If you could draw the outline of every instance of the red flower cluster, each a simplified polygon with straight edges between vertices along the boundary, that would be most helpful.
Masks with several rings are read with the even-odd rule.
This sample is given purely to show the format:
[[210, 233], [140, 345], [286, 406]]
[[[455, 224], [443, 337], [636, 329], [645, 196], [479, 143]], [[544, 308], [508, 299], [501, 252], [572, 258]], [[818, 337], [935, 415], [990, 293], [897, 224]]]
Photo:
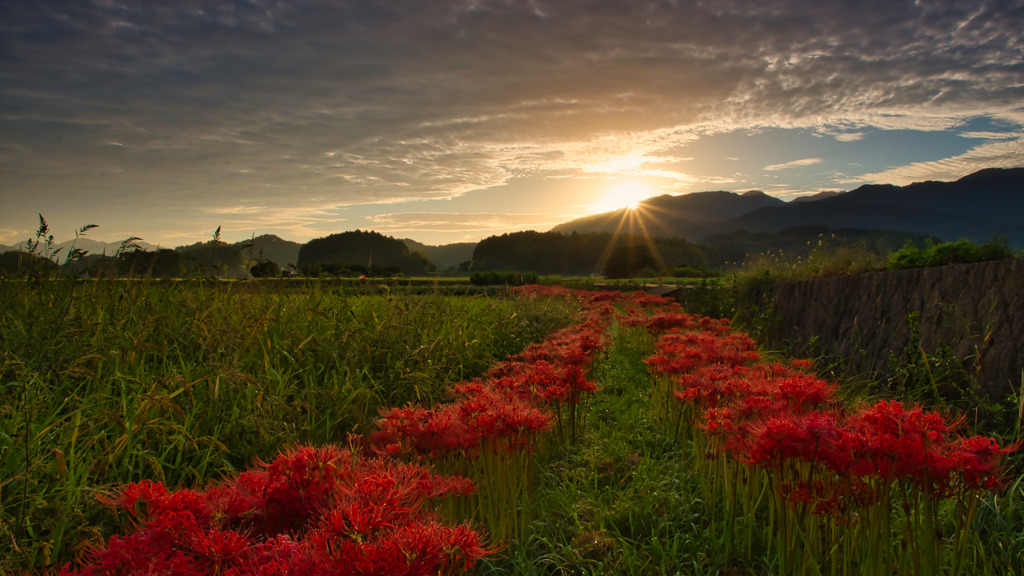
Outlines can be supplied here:
[[138, 529], [127, 536], [112, 536], [104, 547], [92, 551], [86, 564], [76, 572], [65, 566], [63, 575], [102, 576], [146, 574], [193, 575], [312, 575], [342, 574], [365, 575], [420, 575], [450, 573], [469, 569], [476, 561], [491, 552], [481, 544], [478, 534], [466, 525], [448, 526], [437, 521], [427, 505], [446, 496], [465, 494], [473, 488], [467, 480], [431, 474], [425, 467], [362, 457], [328, 445], [322, 448], [302, 447], [202, 491], [185, 490], [167, 491], [162, 484], [148, 481], [129, 484], [103, 502], [115, 510], [127, 513]]
[[[736, 487], [770, 484], [779, 536], [781, 574], [800, 573], [798, 561], [817, 566], [826, 558], [876, 568], [878, 573], [890, 573], [898, 554], [911, 554], [915, 573], [935, 573], [943, 553], [962, 560], [965, 537], [973, 517], [973, 494], [1002, 486], [1002, 460], [1017, 446], [1001, 447], [990, 438], [958, 434], [964, 418], [950, 420], [939, 413], [893, 401], [882, 401], [871, 406], [851, 408], [838, 398], [836, 386], [807, 372], [808, 361], [785, 363], [760, 361], [752, 340], [723, 323], [676, 313], [662, 313], [633, 324], [645, 326], [658, 337], [657, 353], [646, 360], [655, 377], [654, 408], [666, 423], [680, 430], [689, 425], [696, 465], [706, 465], [709, 497], [727, 499], [723, 512], [731, 518], [735, 513]], [[937, 499], [954, 498], [961, 509], [970, 511], [959, 519], [957, 543], [944, 553], [936, 542]], [[913, 544], [904, 548], [889, 548], [889, 527], [896, 494], [904, 511], [905, 537]], [[851, 539], [826, 526], [843, 527], [861, 522], [879, 523], [872, 529], [854, 531]], [[748, 488], [741, 510], [752, 518], [758, 511]]]
[[[471, 495], [478, 500], [474, 506], [499, 538], [517, 533], [525, 523], [514, 518], [525, 511], [532, 453], [540, 434], [554, 426], [574, 439], [583, 421], [582, 405], [598, 387], [588, 379], [589, 364], [604, 345], [606, 330], [619, 302], [634, 310], [665, 304], [662, 298], [530, 286], [513, 290], [523, 297], [575, 297], [583, 303], [584, 322], [553, 333], [546, 340], [495, 366], [483, 379], [453, 385], [454, 402], [433, 408], [405, 407], [386, 411], [369, 443], [369, 454], [359, 455], [334, 447], [301, 447], [206, 489], [169, 491], [160, 483], [146, 481], [129, 484], [103, 503], [128, 515], [136, 529], [132, 534], [112, 536], [105, 546], [93, 550], [79, 571], [66, 566], [61, 574], [86, 576], [143, 574], [196, 575], [202, 574], [251, 575], [385, 574], [390, 575], [448, 574], [466, 570], [492, 551], [481, 544], [479, 535], [465, 524], [449, 525], [438, 521], [430, 505], [443, 498]], [[443, 462], [477, 462], [477, 466], [453, 466], [471, 473], [486, 493], [482, 496], [468, 479], [431, 474], [426, 468], [378, 456], [412, 454]]]
[[[705, 330], [699, 321], [682, 316], [653, 316], [648, 325], [659, 332], [669, 322], [673, 326], [659, 338], [658, 353], [647, 360], [652, 373], [673, 378], [676, 399], [693, 407], [697, 425], [719, 441], [719, 445], [735, 458], [759, 466], [779, 468], [792, 459], [825, 466], [831, 478], [850, 479], [882, 478], [888, 481], [912, 481], [934, 494], [948, 494], [950, 490], [987, 490], [1000, 486], [1002, 456], [1013, 448], [999, 448], [992, 439], [954, 435], [962, 420], [950, 422], [937, 413], [890, 400], [851, 412], [836, 396], [836, 386], [804, 371], [806, 360], [788, 364], [759, 362], [753, 341], [743, 333], [723, 331], [721, 323]], [[680, 332], [678, 326], [700, 331]]]
[[554, 428], [560, 441], [575, 442], [584, 425], [586, 400], [599, 389], [588, 377], [589, 368], [595, 356], [605, 345], [607, 328], [616, 313], [616, 304], [625, 303], [633, 308], [663, 304], [663, 299], [637, 295], [626, 296], [616, 292], [598, 293], [528, 285], [513, 290], [523, 297], [560, 297], [577, 299], [583, 307], [583, 318], [577, 325], [552, 332], [545, 340], [494, 366], [481, 379], [455, 384], [452, 388], [453, 402], [429, 408], [413, 406], [390, 409], [384, 412], [369, 440], [368, 447], [374, 454], [403, 455], [429, 459], [442, 468], [457, 471], [475, 480], [478, 490], [464, 514], [484, 522], [496, 539], [507, 539], [521, 536], [528, 510], [528, 487], [532, 473], [534, 451], [541, 445], [542, 433]]
[[531, 345], [522, 352], [492, 367], [481, 379], [455, 384], [452, 388], [454, 402], [427, 409], [415, 406], [389, 409], [383, 413], [377, 429], [370, 437], [370, 446], [392, 455], [405, 453], [437, 459], [453, 454], [472, 458], [477, 456], [483, 447], [498, 447], [502, 449], [530, 449], [538, 434], [554, 427], [572, 426], [571, 411], [599, 388], [586, 377], [594, 354], [603, 348], [608, 323], [615, 311], [610, 302], [624, 297], [620, 294], [571, 291], [556, 287], [528, 286], [512, 289], [521, 295], [540, 297], [574, 297], [582, 300], [585, 312], [583, 321], [575, 326], [555, 331], [543, 342]]

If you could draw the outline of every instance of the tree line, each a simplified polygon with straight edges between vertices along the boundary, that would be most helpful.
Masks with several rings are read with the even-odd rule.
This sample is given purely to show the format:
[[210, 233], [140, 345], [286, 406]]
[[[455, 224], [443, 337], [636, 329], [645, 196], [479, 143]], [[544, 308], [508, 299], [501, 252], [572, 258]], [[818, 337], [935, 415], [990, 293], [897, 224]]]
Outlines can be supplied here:
[[[651, 237], [600, 232], [563, 234], [559, 232], [522, 231], [488, 237], [477, 244], [470, 260], [460, 264], [457, 271], [473, 276], [477, 283], [486, 283], [491, 278], [513, 279], [505, 273], [517, 274], [517, 278], [540, 275], [582, 276], [597, 275], [613, 278], [666, 276], [683, 277], [707, 277], [740, 265], [751, 255], [772, 252], [798, 258], [824, 245], [857, 247], [865, 253], [886, 256], [902, 248], [902, 253], [936, 244], [939, 240], [922, 234], [877, 230], [834, 230], [821, 226], [803, 226], [772, 233], [755, 233], [739, 230], [708, 237], [697, 243], [677, 237]], [[58, 269], [80, 276], [101, 276], [171, 278], [196, 277], [238, 278], [288, 275], [348, 277], [414, 275], [438, 272], [436, 266], [423, 251], [410, 249], [404, 241], [372, 231], [348, 231], [313, 239], [299, 247], [297, 261], [284, 267], [264, 256], [252, 241], [232, 245], [221, 241], [219, 228], [211, 240], [173, 249], [143, 250], [130, 237], [114, 255], [64, 254], [63, 263], [49, 247], [53, 237], [44, 233], [26, 243], [27, 249], [0, 254], [0, 275], [55, 273]]]
[[173, 249], [146, 250], [137, 245], [138, 238], [127, 239], [114, 254], [90, 254], [73, 248], [64, 255], [55, 244], [43, 217], [36, 238], [26, 242], [23, 249], [0, 253], [0, 276], [51, 275], [60, 272], [86, 277], [133, 277], [166, 278], [207, 277], [223, 278], [272, 277], [284, 275], [329, 276], [387, 276], [433, 272], [436, 268], [422, 252], [408, 249], [403, 241], [374, 232], [357, 230], [335, 234], [312, 240], [300, 247], [297, 262], [283, 266], [265, 257], [252, 242], [229, 244], [221, 240], [219, 227], [211, 240]]

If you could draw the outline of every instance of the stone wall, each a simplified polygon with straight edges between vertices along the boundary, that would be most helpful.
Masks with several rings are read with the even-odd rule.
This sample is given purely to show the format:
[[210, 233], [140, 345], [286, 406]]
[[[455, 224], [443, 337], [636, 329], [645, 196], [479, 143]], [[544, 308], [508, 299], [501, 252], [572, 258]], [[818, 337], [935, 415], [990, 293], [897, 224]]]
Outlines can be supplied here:
[[910, 336], [910, 316], [915, 312], [919, 318], [920, 348], [928, 355], [943, 345], [949, 346], [956, 357], [965, 359], [967, 368], [977, 372], [978, 382], [992, 394], [1002, 397], [1021, 386], [1024, 368], [1024, 259], [895, 271], [879, 271], [846, 276], [774, 284], [767, 295], [777, 320], [770, 339], [773, 343], [794, 345], [798, 348], [813, 345], [818, 351], [842, 359], [855, 370], [888, 374], [890, 354], [903, 354]]

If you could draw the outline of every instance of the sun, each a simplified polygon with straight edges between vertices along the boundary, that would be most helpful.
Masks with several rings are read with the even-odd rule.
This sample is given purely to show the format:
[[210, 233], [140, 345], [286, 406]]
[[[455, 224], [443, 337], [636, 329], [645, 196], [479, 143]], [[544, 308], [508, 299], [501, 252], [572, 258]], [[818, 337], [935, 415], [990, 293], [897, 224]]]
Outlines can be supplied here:
[[624, 208], [631, 210], [635, 209], [641, 201], [655, 194], [652, 188], [646, 183], [635, 180], [616, 180], [609, 185], [595, 203], [588, 206], [592, 213], [612, 211]]

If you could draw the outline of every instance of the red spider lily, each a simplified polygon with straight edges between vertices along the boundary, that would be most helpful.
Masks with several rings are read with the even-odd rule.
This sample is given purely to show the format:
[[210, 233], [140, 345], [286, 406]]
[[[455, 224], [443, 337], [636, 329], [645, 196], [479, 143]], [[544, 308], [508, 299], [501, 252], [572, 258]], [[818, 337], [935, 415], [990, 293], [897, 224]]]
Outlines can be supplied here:
[[517, 442], [523, 442], [529, 437], [550, 428], [551, 424], [550, 416], [540, 411], [527, 401], [523, 399], [492, 388], [485, 388], [469, 397], [462, 399], [454, 405], [460, 419], [479, 441], [491, 438], [502, 438]]
[[[383, 413], [376, 432], [369, 437], [369, 448], [372, 452], [394, 456], [404, 454], [437, 460], [471, 474], [484, 485], [475, 508], [492, 516], [510, 506], [519, 509], [532, 469], [532, 455], [542, 433], [555, 426], [564, 438], [564, 422], [571, 439], [575, 439], [583, 422], [582, 404], [598, 387], [587, 378], [588, 367], [596, 353], [604, 347], [608, 323], [616, 312], [611, 302], [624, 300], [622, 295], [527, 288], [515, 291], [532, 297], [544, 294], [571, 295], [580, 298], [585, 309], [584, 319], [574, 327], [553, 331], [543, 342], [532, 345], [489, 370], [483, 379], [452, 385], [453, 402], [430, 409], [412, 407], [392, 409]], [[500, 536], [507, 536], [526, 523], [487, 517], [487, 522]], [[453, 457], [468, 460], [460, 466], [453, 463]]]
[[823, 380], [807, 375], [796, 375], [777, 379], [774, 385], [776, 390], [775, 394], [777, 398], [785, 402], [793, 413], [800, 413], [827, 404], [832, 400], [836, 390], [836, 386]]
[[750, 451], [745, 456], [749, 463], [768, 467], [781, 466], [784, 460], [790, 458], [804, 457], [809, 452], [813, 452], [816, 444], [793, 418], [784, 416], [777, 416], [768, 419], [755, 429]]
[[[451, 495], [465, 495], [472, 486], [463, 479], [438, 476], [419, 466], [363, 459], [336, 447], [300, 447], [223, 484], [212, 486], [201, 492], [186, 490], [170, 492], [154, 482], [129, 485], [118, 495], [104, 500], [116, 508], [135, 511], [141, 524], [136, 534], [111, 537], [106, 546], [93, 551], [85, 566], [78, 573], [67, 568], [61, 573], [82, 575], [175, 574], [185, 575], [214, 574], [430, 574], [467, 568], [491, 551], [482, 546], [476, 533], [465, 526], [444, 526], [436, 521], [427, 503]], [[429, 534], [430, 538], [410, 538], [410, 534]], [[284, 519], [267, 516], [272, 511]]]
[[672, 301], [665, 297], [639, 292], [636, 292], [623, 296], [632, 304], [640, 308], [655, 308], [672, 304]]
[[734, 435], [736, 431], [736, 422], [734, 421], [732, 411], [728, 408], [709, 408], [704, 415], [704, 424], [700, 427], [713, 436], [730, 437]]
[[459, 407], [452, 405], [446, 405], [433, 410], [411, 407], [388, 410], [377, 423], [378, 429], [370, 436], [370, 445], [393, 455], [404, 453], [415, 454], [433, 458], [437, 458], [453, 453], [472, 455], [477, 448], [477, 437], [475, 431], [468, 427]]
[[[104, 502], [131, 515], [138, 529], [132, 535], [112, 537], [77, 574], [336, 574], [436, 574], [468, 569], [480, 558], [493, 552], [481, 545], [478, 534], [465, 525], [447, 526], [436, 521], [427, 504], [449, 496], [467, 496], [474, 487], [465, 479], [433, 476], [423, 468], [389, 460], [367, 459], [332, 446], [296, 448], [223, 482], [199, 491], [168, 491], [159, 483], [145, 482], [129, 485]], [[530, 467], [522, 455], [530, 453], [538, 435], [552, 427], [552, 417], [542, 409], [547, 404], [574, 406], [597, 388], [587, 377], [588, 365], [603, 346], [608, 323], [616, 311], [613, 304], [628, 301], [639, 309], [667, 305], [664, 299], [641, 296], [604, 295], [535, 287], [516, 290], [527, 297], [581, 297], [584, 320], [574, 327], [552, 333], [544, 343], [532, 346], [489, 373], [486, 379], [454, 385], [455, 402], [430, 409], [411, 407], [387, 410], [370, 442], [386, 454], [414, 452], [434, 457], [450, 454], [474, 458], [487, 450], [489, 475], [504, 464], [519, 483], [528, 476]], [[489, 506], [504, 514], [501, 504], [515, 505], [523, 490], [510, 483], [509, 493], [488, 498]]]
[[[724, 498], [723, 513], [727, 532], [735, 521], [732, 500], [740, 486], [755, 486], [762, 478], [774, 488], [769, 492], [778, 533], [780, 574], [795, 574], [831, 563], [834, 572], [845, 562], [861, 563], [869, 573], [889, 573], [896, 561], [920, 574], [938, 573], [941, 556], [939, 546], [949, 546], [954, 574], [963, 564], [978, 500], [968, 492], [996, 489], [1002, 485], [1002, 459], [1018, 446], [1001, 447], [991, 438], [954, 436], [964, 417], [949, 419], [938, 413], [889, 401], [852, 411], [836, 398], [836, 385], [808, 374], [809, 361], [761, 362], [750, 339], [725, 323], [701, 318], [695, 325], [684, 317], [665, 314], [647, 319], [650, 331], [660, 333], [654, 355], [646, 359], [651, 373], [656, 375], [652, 406], [666, 424], [677, 428], [684, 421], [691, 425], [693, 463], [702, 471], [708, 502]], [[957, 516], [957, 533], [949, 544], [935, 538], [939, 498], [956, 498], [964, 516]], [[904, 548], [890, 549], [889, 532], [897, 509], [903, 511]], [[742, 510], [754, 514], [753, 491], [742, 487]], [[680, 402], [675, 420], [666, 407], [666, 397]], [[750, 546], [749, 532], [741, 532], [736, 540]], [[764, 470], [740, 472], [739, 462]], [[844, 534], [846, 527], [865, 522], [877, 530], [859, 526]], [[900, 508], [893, 508], [893, 494], [900, 494]]]
[[669, 332], [660, 338], [657, 347], [659, 353], [645, 360], [656, 374], [683, 374], [704, 366], [719, 364], [734, 366], [748, 365], [759, 358], [753, 342], [744, 335], [737, 333], [721, 337], [701, 332]]
[[672, 313], [664, 313], [649, 317], [646, 323], [650, 332], [654, 334], [659, 334], [672, 329], [690, 330], [698, 326], [698, 318], [692, 315], [683, 313], [674, 314]]
[[218, 574], [223, 573], [226, 568], [246, 562], [252, 555], [252, 543], [247, 535], [231, 530], [224, 531], [214, 529], [206, 531], [199, 531], [190, 536], [189, 543], [196, 559], [198, 564], [203, 567], [206, 573]]
[[887, 481], [910, 480], [919, 484], [924, 491], [941, 492], [947, 488], [956, 464], [950, 455], [949, 433], [956, 423], [951, 425], [939, 413], [926, 411], [917, 406], [908, 410], [898, 401], [882, 401], [849, 417], [848, 427], [859, 442], [855, 448], [852, 469], [859, 476], [876, 476]]
[[116, 497], [98, 496], [98, 500], [103, 504], [109, 507], [122, 509], [137, 514], [142, 513], [138, 508], [139, 504], [145, 505], [149, 503], [158, 501], [166, 497], [166, 490], [162, 483], [149, 480], [144, 480], [139, 482], [131, 483], [124, 486]]
[[951, 457], [956, 461], [956, 473], [959, 475], [962, 489], [971, 490], [996, 490], [1003, 486], [1003, 473], [1002, 464], [1006, 455], [1018, 449], [1018, 444], [1000, 448], [994, 439], [985, 437], [973, 436], [957, 440], [951, 447]]

